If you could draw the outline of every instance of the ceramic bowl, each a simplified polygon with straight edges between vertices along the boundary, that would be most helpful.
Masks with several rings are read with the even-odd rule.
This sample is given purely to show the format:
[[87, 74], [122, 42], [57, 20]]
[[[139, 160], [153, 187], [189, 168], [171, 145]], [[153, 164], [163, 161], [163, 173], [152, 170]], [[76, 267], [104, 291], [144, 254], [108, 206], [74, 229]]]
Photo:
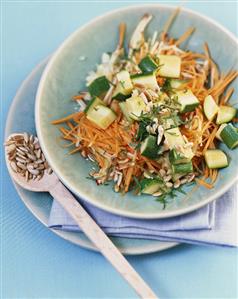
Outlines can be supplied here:
[[[230, 167], [221, 170], [215, 186], [211, 191], [201, 187], [197, 188], [192, 186], [184, 188], [188, 195], [181, 194], [173, 200], [163, 210], [163, 206], [152, 197], [147, 195], [137, 196], [129, 193], [124, 196], [113, 191], [111, 185], [105, 186], [97, 186], [95, 182], [87, 179], [91, 164], [80, 156], [80, 154], [68, 155], [68, 148], [60, 147], [59, 140], [60, 133], [57, 126], [51, 125], [51, 121], [74, 112], [76, 107], [71, 98], [81, 90], [85, 90], [85, 78], [88, 72], [93, 69], [100, 60], [102, 53], [113, 51], [117, 45], [119, 23], [123, 21], [127, 24], [127, 37], [130, 37], [133, 30], [144, 13], [151, 13], [154, 17], [146, 32], [147, 36], [156, 30], [160, 30], [170, 15], [174, 11], [175, 7], [156, 5], [131, 6], [111, 12], [97, 18], [80, 28], [67, 39], [63, 43], [54, 54], [47, 66], [43, 74], [38, 88], [36, 100], [35, 115], [37, 133], [42, 147], [47, 159], [56, 173], [67, 187], [74, 193], [86, 201], [98, 207], [113, 213], [135, 218], [164, 218], [183, 214], [197, 209], [207, 204], [222, 195], [235, 181], [237, 177], [237, 171], [238, 149], [231, 151], [224, 147], [230, 159]], [[233, 68], [238, 70], [237, 55], [237, 41], [233, 35], [220, 25], [208, 18], [187, 9], [182, 9], [170, 31], [171, 36], [178, 37], [191, 26], [195, 27], [196, 31], [188, 41], [182, 46], [198, 52], [203, 52], [203, 43], [208, 41], [212, 56], [222, 71], [227, 71]], [[230, 103], [237, 101], [237, 87]], [[87, 59], [81, 60], [82, 55]]]

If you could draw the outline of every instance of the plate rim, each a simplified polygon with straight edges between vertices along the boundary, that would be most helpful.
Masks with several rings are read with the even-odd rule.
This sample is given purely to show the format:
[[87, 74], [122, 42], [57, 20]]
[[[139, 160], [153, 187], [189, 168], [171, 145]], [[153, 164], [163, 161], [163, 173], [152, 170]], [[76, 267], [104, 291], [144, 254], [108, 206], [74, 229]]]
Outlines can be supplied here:
[[[238, 173], [231, 179], [229, 183], [220, 189], [214, 194], [208, 197], [204, 201], [198, 202], [189, 207], [181, 208], [178, 210], [164, 212], [150, 213], [144, 215], [137, 212], [126, 211], [122, 210], [119, 211], [116, 209], [107, 205], [103, 204], [99, 201], [92, 200], [84, 193], [71, 186], [70, 182], [65, 178], [60, 175], [60, 171], [56, 168], [47, 150], [44, 141], [40, 124], [40, 100], [46, 78], [53, 64], [64, 47], [68, 44], [82, 31], [86, 28], [96, 23], [106, 17], [114, 14], [130, 10], [132, 11], [138, 8], [161, 8], [176, 9], [176, 7], [172, 5], [162, 4], [141, 4], [139, 5], [132, 5], [109, 11], [91, 20], [71, 33], [60, 45], [54, 53], [43, 72], [41, 79], [39, 83], [36, 95], [35, 114], [35, 123], [37, 134], [46, 157], [55, 172], [60, 178], [64, 185], [74, 193], [87, 202], [101, 209], [117, 215], [120, 215], [126, 217], [141, 219], [161, 219], [183, 215], [201, 208], [224, 194], [238, 179]], [[222, 25], [209, 17], [184, 7], [180, 10], [200, 18], [216, 27], [227, 35], [238, 45], [238, 41], [234, 34], [232, 33]]]
[[[80, 238], [76, 241], [71, 239], [70, 232], [62, 231], [48, 227], [47, 223], [32, 209], [25, 199], [25, 196], [22, 191], [23, 189], [14, 181], [10, 175], [9, 175], [14, 186], [21, 200], [34, 217], [40, 222], [48, 229], [59, 237], [71, 243], [79, 246], [85, 249], [91, 250], [96, 252], [100, 251], [90, 242], [88, 242]], [[31, 81], [32, 79], [42, 66], [47, 64], [50, 56], [48, 56], [34, 67], [33, 69], [22, 82], [15, 95], [10, 105], [7, 116], [4, 134], [5, 140], [9, 136], [10, 126], [12, 119], [11, 115], [16, 108], [16, 106], [19, 101], [21, 97], [21, 94], [26, 87]], [[153, 241], [154, 244], [149, 246], [143, 247], [128, 248], [124, 247], [118, 247], [121, 253], [125, 255], [137, 255], [148, 254], [163, 251], [181, 244], [176, 242]]]

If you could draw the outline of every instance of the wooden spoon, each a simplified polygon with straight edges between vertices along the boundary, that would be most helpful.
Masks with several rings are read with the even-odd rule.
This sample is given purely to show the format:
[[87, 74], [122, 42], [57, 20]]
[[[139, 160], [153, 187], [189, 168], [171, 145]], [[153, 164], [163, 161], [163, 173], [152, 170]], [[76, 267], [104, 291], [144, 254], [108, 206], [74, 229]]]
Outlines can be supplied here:
[[[128, 262], [113, 243], [80, 204], [59, 180], [55, 173], [49, 174], [45, 173], [39, 181], [33, 180], [26, 181], [26, 179], [18, 173], [14, 172], [11, 167], [8, 159], [8, 155], [5, 148], [5, 154], [8, 170], [11, 176], [21, 187], [31, 191], [40, 192], [49, 192], [61, 205], [74, 220], [85, 234], [94, 244], [121, 275], [134, 289], [140, 297], [144, 299], [152, 298], [158, 298], [141, 277]], [[12, 134], [9, 139], [13, 136], [17, 134]]]

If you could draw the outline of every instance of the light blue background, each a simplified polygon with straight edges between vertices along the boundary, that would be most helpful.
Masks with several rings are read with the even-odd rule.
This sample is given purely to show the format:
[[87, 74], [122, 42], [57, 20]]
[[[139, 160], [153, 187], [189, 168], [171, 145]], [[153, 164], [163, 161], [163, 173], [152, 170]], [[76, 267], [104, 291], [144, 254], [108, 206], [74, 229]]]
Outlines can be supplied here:
[[[50, 232], [34, 218], [21, 202], [8, 176], [1, 151], [1, 216], [2, 224], [1, 237], [2, 245], [1, 260], [2, 278], [0, 287], [2, 298], [136, 298], [135, 293], [104, 259], [100, 254], [91, 252], [66, 242]], [[2, 1], [2, 48], [3, 52], [2, 69], [1, 109], [2, 134], [9, 105], [21, 82], [34, 67], [39, 62], [47, 56], [74, 30], [94, 17], [108, 11], [127, 5], [133, 4], [133, 2], [116, 1], [91, 3], [70, 2], [30, 1]], [[237, 249], [182, 245], [164, 252], [128, 258], [132, 264], [158, 294], [162, 298], [238, 298], [237, 281]], [[209, 16], [218, 21], [237, 35], [237, 2], [206, 2], [189, 1], [185, 6]]]

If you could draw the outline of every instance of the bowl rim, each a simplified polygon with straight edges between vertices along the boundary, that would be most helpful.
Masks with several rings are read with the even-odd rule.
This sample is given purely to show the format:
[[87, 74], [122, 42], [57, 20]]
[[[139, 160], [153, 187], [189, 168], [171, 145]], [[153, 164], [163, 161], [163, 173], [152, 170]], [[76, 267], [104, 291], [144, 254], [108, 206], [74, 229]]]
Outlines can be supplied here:
[[[70, 181], [61, 176], [60, 172], [52, 162], [50, 155], [47, 150], [45, 145], [40, 123], [40, 101], [45, 81], [52, 66], [60, 53], [71, 40], [86, 28], [101, 21], [106, 17], [110, 16], [119, 12], [123, 13], [125, 11], [132, 11], [139, 8], [155, 8], [176, 9], [176, 6], [164, 4], [151, 4], [131, 5], [113, 10], [105, 13], [94, 18], [77, 29], [68, 36], [60, 45], [53, 54], [44, 70], [37, 89], [35, 107], [35, 123], [37, 135], [43, 151], [47, 160], [56, 174], [66, 187], [82, 199], [96, 207], [111, 213], [126, 217], [141, 219], [159, 219], [173, 217], [186, 214], [201, 208], [221, 196], [238, 180], [238, 171], [226, 185], [218, 190], [215, 194], [208, 196], [206, 200], [196, 203], [191, 206], [171, 211], [166, 211], [153, 213], [143, 214], [136, 212], [118, 210], [112, 207], [103, 204], [99, 201], [92, 200], [87, 194], [80, 191], [71, 186]], [[216, 21], [207, 16], [187, 8], [181, 7], [181, 10], [189, 14], [197, 17], [211, 24], [223, 32], [238, 45], [238, 41], [235, 35]]]

